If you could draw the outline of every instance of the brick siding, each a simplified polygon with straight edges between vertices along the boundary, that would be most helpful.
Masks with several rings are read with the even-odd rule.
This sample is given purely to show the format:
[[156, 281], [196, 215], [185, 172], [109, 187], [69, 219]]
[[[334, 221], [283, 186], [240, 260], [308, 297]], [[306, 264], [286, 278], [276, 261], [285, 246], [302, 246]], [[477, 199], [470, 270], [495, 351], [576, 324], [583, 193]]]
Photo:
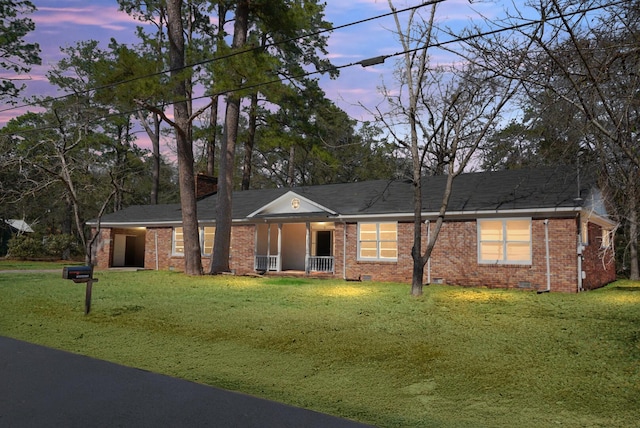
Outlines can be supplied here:
[[[442, 228], [432, 255], [430, 272], [426, 266], [424, 282], [430, 277], [432, 282], [439, 280], [446, 284], [539, 290], [545, 290], [547, 286], [545, 231], [544, 219], [532, 219], [532, 263], [528, 265], [487, 265], [478, 263], [477, 224], [476, 220], [446, 222]], [[357, 223], [336, 223], [334, 233], [335, 276], [351, 280], [368, 280], [407, 283], [411, 283], [413, 262], [411, 255], [413, 240], [413, 223], [398, 223], [398, 260], [393, 262], [357, 261]], [[548, 223], [550, 277], [551, 291], [578, 292], [577, 222], [575, 218], [563, 219], [550, 219]], [[615, 280], [615, 268], [611, 250], [604, 251], [595, 238], [601, 236], [600, 227], [590, 222], [589, 231], [593, 243], [585, 247], [582, 266], [585, 273], [583, 284], [584, 289], [597, 288]], [[184, 270], [184, 257], [173, 256], [171, 250], [172, 228], [147, 228], [144, 269], [167, 269]], [[255, 239], [255, 225], [237, 225], [232, 228], [230, 259], [230, 268], [238, 275], [254, 273]], [[118, 230], [106, 228], [101, 231], [96, 253], [96, 260], [98, 268], [108, 268], [112, 262], [112, 244], [114, 235]], [[209, 257], [203, 257], [203, 267], [206, 273], [210, 263]], [[426, 244], [426, 230], [423, 230], [423, 251]]]
[[582, 283], [583, 289], [588, 290], [600, 287], [615, 280], [616, 276], [615, 260], [614, 256], [613, 239], [611, 241], [611, 246], [607, 248], [602, 248], [602, 228], [598, 225], [593, 223], [589, 223], [588, 228], [588, 235], [589, 241], [583, 248], [583, 270], [585, 273]]

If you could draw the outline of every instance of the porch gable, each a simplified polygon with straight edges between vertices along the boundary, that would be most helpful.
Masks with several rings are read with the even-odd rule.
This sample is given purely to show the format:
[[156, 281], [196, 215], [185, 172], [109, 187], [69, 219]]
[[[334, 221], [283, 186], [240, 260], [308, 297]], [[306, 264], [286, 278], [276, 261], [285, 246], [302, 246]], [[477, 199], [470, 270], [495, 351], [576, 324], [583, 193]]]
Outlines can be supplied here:
[[336, 216], [338, 213], [293, 191], [288, 192], [256, 210], [247, 216], [249, 218], [278, 215], [294, 215], [315, 214], [322, 213]]

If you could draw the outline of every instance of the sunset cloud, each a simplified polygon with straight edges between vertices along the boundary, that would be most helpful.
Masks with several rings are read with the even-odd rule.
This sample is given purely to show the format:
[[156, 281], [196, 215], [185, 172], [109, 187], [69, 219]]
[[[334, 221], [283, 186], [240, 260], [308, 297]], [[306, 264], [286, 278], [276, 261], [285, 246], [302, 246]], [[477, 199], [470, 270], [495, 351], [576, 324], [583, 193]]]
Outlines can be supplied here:
[[[328, 97], [352, 116], [358, 118], [367, 117], [359, 103], [374, 108], [380, 101], [379, 87], [383, 82], [392, 89], [396, 85], [393, 71], [399, 56], [387, 58], [386, 63], [364, 68], [354, 63], [373, 57], [401, 53], [403, 49], [394, 33], [396, 25], [393, 16], [375, 18], [390, 11], [387, 0], [326, 0], [325, 19], [335, 27], [346, 26], [329, 33], [327, 58], [336, 66], [351, 64], [355, 65], [341, 69], [339, 78], [333, 80], [323, 76], [318, 76], [322, 88]], [[27, 36], [27, 40], [39, 43], [41, 47], [42, 66], [34, 66], [26, 79], [27, 89], [23, 96], [62, 95], [46, 82], [46, 72], [62, 58], [61, 48], [71, 47], [83, 41], [97, 40], [101, 49], [106, 49], [111, 37], [122, 44], [133, 45], [139, 42], [135, 35], [135, 27], [145, 25], [119, 9], [117, 0], [37, 0], [36, 4], [37, 10], [31, 17], [36, 25], [36, 30]], [[514, 3], [495, 1], [446, 0], [438, 4], [437, 24], [459, 30], [474, 17], [480, 24], [485, 17], [493, 18], [503, 13], [503, 7]], [[432, 63], [450, 64], [453, 60], [442, 51], [434, 50], [431, 54]], [[423, 4], [421, 0], [393, 0], [396, 10]], [[0, 115], [0, 127], [12, 114], [17, 115], [17, 110]], [[429, 5], [419, 7], [418, 11], [423, 17], [427, 16], [430, 9]], [[403, 12], [398, 15], [404, 26], [409, 16], [409, 12]], [[233, 23], [228, 23], [230, 32]], [[364, 21], [354, 25], [347, 24]], [[518, 3], [524, 0], [514, 0]]]
[[52, 27], [59, 31], [64, 31], [67, 25], [78, 26], [93, 26], [107, 30], [118, 31], [129, 30], [137, 21], [132, 17], [112, 6], [87, 5], [82, 7], [39, 7], [37, 12], [32, 17], [37, 27], [46, 27], [45, 30], [50, 30]]

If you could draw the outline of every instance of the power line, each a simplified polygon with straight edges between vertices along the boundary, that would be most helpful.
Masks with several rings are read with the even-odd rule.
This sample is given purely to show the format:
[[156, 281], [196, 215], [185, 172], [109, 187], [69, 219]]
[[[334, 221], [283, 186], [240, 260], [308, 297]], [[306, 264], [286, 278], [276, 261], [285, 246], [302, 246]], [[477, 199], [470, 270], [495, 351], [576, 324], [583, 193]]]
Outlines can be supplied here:
[[[390, 16], [396, 13], [402, 13], [443, 2], [446, 0], [431, 0], [417, 5], [375, 16], [351, 22], [334, 27], [313, 32], [304, 35], [266, 44], [261, 46], [256, 46], [250, 49], [238, 51], [189, 64], [179, 68], [168, 69], [141, 76], [134, 77], [98, 87], [89, 89], [71, 94], [67, 94], [52, 98], [51, 100], [56, 101], [69, 97], [87, 94], [94, 91], [109, 89], [121, 85], [137, 81], [187, 69], [234, 57], [234, 56], [241, 55], [263, 50], [280, 45], [338, 30], [372, 21]], [[0, 110], [0, 113], [31, 106], [38, 106], [37, 102], [32, 102]]]
[[[206, 95], [190, 98], [189, 101], [193, 101], [206, 98], [223, 95], [233, 92], [255, 89], [265, 86], [290, 80], [298, 80], [312, 75], [325, 73], [358, 65], [365, 67], [372, 65], [383, 63], [386, 59], [418, 51], [425, 49], [425, 45], [421, 47], [407, 50], [354, 62], [337, 66], [328, 67], [324, 69], [312, 71], [291, 76], [287, 76], [253, 84], [229, 89]], [[619, 1], [592, 7], [585, 9], [581, 9], [568, 13], [536, 20], [533, 20], [511, 26], [483, 32], [471, 34], [464, 36], [459, 36], [449, 40], [429, 45], [428, 47], [434, 47], [441, 48], [447, 45], [463, 42], [478, 38], [490, 36], [504, 32], [521, 29], [530, 26], [562, 18], [591, 12], [624, 3], [627, 0], [619, 0]], [[93, 119], [98, 120], [133, 114], [139, 111], [148, 110], [144, 108], [140, 108], [125, 112], [120, 112], [102, 116]], [[26, 131], [24, 132], [32, 132], [49, 129], [54, 127], [45, 127]], [[164, 105], [170, 105], [178, 101], [174, 100]], [[436, 0], [433, 4], [438, 3], [445, 0]], [[376, 17], [363, 20], [364, 21], [376, 19]], [[245, 53], [250, 51], [243, 51], [235, 54]], [[429, 4], [424, 2], [420, 7]], [[338, 28], [354, 24], [346, 24]], [[383, 15], [388, 17], [392, 13]], [[406, 10], [417, 8], [415, 6]], [[74, 94], [66, 96], [73, 96]]]

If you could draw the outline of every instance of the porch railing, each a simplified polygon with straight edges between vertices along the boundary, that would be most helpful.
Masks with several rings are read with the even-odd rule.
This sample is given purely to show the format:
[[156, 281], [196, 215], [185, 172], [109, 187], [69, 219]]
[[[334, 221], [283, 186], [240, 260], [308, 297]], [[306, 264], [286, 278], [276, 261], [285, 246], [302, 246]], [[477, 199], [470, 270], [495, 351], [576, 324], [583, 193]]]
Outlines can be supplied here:
[[311, 272], [334, 272], [334, 256], [310, 256], [308, 259], [308, 270]]
[[260, 271], [277, 271], [278, 267], [278, 256], [272, 255], [266, 256], [268, 255], [256, 255], [254, 265], [255, 270]]

